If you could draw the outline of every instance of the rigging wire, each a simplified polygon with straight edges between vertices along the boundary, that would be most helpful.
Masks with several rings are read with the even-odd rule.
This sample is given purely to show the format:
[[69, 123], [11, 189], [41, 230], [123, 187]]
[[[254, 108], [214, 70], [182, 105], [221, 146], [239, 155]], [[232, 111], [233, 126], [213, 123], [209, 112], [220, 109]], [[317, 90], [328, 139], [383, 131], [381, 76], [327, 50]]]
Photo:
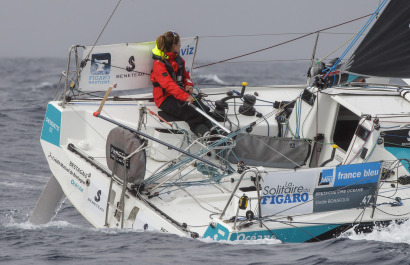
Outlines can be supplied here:
[[[310, 33], [302, 32], [288, 32], [286, 33], [273, 33], [253, 34], [243, 34], [223, 35], [217, 35], [201, 36], [198, 37], [202, 38], [221, 38], [240, 37], [252, 37], [271, 36], [275, 36], [294, 35], [303, 35], [308, 34]], [[355, 33], [337, 32], [329, 32], [323, 31], [322, 34], [341, 35], [350, 35]]]
[[373, 15], [373, 13], [358, 18], [329, 27], [322, 29], [309, 33], [303, 35], [281, 43], [277, 44], [261, 49], [241, 55], [233, 57], [223, 60], [212, 63], [207, 64], [195, 67], [192, 69], [197, 69], [217, 64], [229, 61], [246, 56], [264, 51], [273, 48], [301, 39], [306, 37], [329, 29], [334, 28], [353, 22]]
[[96, 45], [99, 40], [101, 36], [105, 30], [107, 26], [114, 14], [122, 0], [119, 0], [116, 6], [112, 12], [109, 18], [103, 28], [93, 45], [91, 49], [86, 57], [85, 61], [86, 59], [87, 61], [92, 51]]

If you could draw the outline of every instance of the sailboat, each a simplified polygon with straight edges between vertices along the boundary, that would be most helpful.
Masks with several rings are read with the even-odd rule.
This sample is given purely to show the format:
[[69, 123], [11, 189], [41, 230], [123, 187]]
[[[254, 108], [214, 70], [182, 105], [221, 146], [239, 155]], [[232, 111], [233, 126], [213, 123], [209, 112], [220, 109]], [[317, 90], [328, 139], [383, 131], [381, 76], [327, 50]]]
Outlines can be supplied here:
[[[41, 135], [41, 145], [52, 174], [29, 220], [35, 224], [44, 224], [52, 219], [62, 200], [66, 198], [90, 224], [98, 228], [118, 228], [157, 231], [196, 238], [210, 238], [214, 240], [239, 241], [263, 239], [275, 239], [285, 242], [311, 242], [333, 238], [350, 229], [359, 232], [368, 232], [375, 228], [408, 219], [410, 215], [410, 94], [408, 86], [377, 83], [374, 78], [410, 78], [410, 1], [384, 0], [348, 48], [358, 46], [347, 60], [342, 60], [346, 53], [330, 64], [315, 61], [309, 71], [310, 83], [300, 85], [253, 87], [244, 82], [236, 87], [198, 89], [195, 95], [203, 103], [192, 107], [215, 125], [210, 132], [200, 136], [193, 134], [186, 123], [161, 111], [155, 105], [150, 91], [152, 84], [149, 78], [153, 61], [150, 53], [156, 42], [148, 42], [93, 46], [73, 46], [70, 50], [68, 65], [60, 80], [60, 96], [48, 103]], [[198, 46], [197, 38], [183, 38], [180, 53], [185, 60], [187, 68], [192, 68]]]

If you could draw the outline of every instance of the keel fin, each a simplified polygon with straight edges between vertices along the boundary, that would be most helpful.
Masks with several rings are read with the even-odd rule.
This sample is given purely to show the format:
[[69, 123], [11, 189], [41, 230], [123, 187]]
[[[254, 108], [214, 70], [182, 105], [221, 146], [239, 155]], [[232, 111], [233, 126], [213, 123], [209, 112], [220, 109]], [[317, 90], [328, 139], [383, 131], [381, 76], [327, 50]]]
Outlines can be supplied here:
[[32, 224], [37, 225], [45, 224], [51, 221], [55, 214], [62, 201], [65, 197], [64, 193], [60, 185], [54, 175], [51, 176], [38, 201], [29, 220]]

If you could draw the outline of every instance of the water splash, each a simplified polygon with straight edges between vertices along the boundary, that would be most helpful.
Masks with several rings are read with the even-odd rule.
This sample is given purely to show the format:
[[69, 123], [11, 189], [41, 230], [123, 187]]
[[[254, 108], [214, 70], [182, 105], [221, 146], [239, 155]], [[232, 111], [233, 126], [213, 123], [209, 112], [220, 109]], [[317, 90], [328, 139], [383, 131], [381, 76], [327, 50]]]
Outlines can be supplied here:
[[361, 233], [355, 233], [352, 228], [340, 236], [343, 238], [348, 238], [352, 240], [363, 240], [383, 242], [396, 243], [403, 243], [410, 244], [410, 220], [408, 220], [403, 223], [399, 224], [393, 222], [393, 223], [388, 226], [384, 227], [378, 227], [371, 232], [367, 234]]
[[240, 240], [230, 241], [224, 240], [216, 241], [209, 237], [205, 238], [203, 238], [197, 239], [205, 243], [214, 243], [232, 245], [271, 245], [282, 244], [282, 241], [281, 241], [277, 239], [267, 239], [247, 240]]

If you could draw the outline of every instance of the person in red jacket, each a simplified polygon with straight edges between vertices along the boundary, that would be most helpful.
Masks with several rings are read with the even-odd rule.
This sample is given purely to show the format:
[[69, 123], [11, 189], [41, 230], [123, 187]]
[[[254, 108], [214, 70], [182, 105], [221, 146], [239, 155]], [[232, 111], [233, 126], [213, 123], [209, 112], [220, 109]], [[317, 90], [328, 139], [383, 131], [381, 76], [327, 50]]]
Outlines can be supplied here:
[[153, 84], [153, 94], [155, 103], [160, 109], [173, 116], [185, 120], [188, 124], [191, 131], [198, 135], [202, 136], [212, 127], [212, 123], [185, 103], [194, 103], [194, 97], [191, 95], [193, 91], [193, 83], [190, 78], [189, 72], [185, 68], [185, 62], [178, 53], [181, 47], [180, 38], [178, 34], [172, 31], [169, 31], [164, 34], [159, 36], [156, 41], [156, 47], [152, 50], [154, 62], [151, 77]]

